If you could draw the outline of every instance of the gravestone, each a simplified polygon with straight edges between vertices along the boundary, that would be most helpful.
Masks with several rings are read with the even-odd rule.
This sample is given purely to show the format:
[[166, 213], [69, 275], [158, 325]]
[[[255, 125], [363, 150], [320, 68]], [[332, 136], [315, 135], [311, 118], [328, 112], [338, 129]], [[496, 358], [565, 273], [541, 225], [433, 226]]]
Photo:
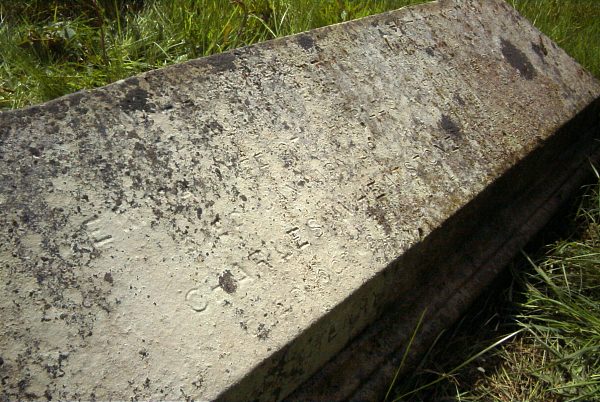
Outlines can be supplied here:
[[0, 374], [4, 398], [105, 399], [282, 399], [336, 355], [333, 360], [294, 395], [299, 398], [364, 396], [379, 389], [367, 360], [377, 361], [385, 345], [373, 346], [361, 355], [358, 346], [379, 324], [368, 326], [386, 311], [395, 312], [381, 343], [400, 344], [424, 311], [427, 323], [424, 340], [452, 321], [578, 183], [591, 158], [596, 161], [600, 83], [501, 0], [445, 0], [319, 29], [146, 73], [99, 89], [76, 93], [41, 105], [0, 114]]

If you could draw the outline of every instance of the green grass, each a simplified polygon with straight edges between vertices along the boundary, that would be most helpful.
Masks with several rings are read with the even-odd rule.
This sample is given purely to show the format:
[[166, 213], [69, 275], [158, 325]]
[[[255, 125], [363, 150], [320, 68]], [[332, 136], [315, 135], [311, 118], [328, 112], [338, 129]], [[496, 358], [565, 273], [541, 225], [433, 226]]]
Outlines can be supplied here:
[[[98, 87], [144, 71], [254, 43], [421, 2], [424, 0], [218, 0], [1, 0], [0, 5], [0, 47], [2, 51], [0, 67], [0, 109], [18, 108], [42, 102], [82, 89]], [[594, 74], [600, 77], [600, 2], [593, 0], [509, 0], [513, 5]]]
[[[0, 109], [18, 108], [42, 102], [82, 89], [97, 87], [144, 71], [262, 41], [421, 2], [421, 0], [31, 0], [0, 0]], [[495, 292], [491, 292], [460, 322], [441, 337], [414, 372], [390, 392], [390, 399], [407, 400], [528, 401], [600, 400], [600, 205], [599, 184], [587, 192], [572, 222], [576, 230], [572, 236], [533, 253], [537, 258], [513, 266], [512, 273]], [[517, 9], [596, 76], [600, 78], [600, 0], [507, 0]]]
[[[18, 108], [42, 102], [82, 89], [94, 88], [144, 71], [254, 43], [421, 2], [420, 0], [190, 0], [0, 0], [0, 9], [0, 109]], [[593, 73], [600, 77], [600, 2], [593, 0], [509, 0], [513, 5]]]
[[[0, 47], [2, 51], [0, 70], [0, 109], [18, 108], [42, 102], [82, 89], [98, 87], [144, 71], [254, 43], [417, 3], [424, 0], [218, 0], [2, 0], [0, 4]], [[600, 7], [596, 0], [509, 0], [512, 4], [593, 73], [600, 77]]]
[[17, 108], [46, 101], [78, 90], [101, 86], [145, 71], [258, 42], [421, 2], [420, 0], [368, 0], [364, 1], [336, 0], [120, 0], [5, 0], [0, 2], [0, 47], [3, 59], [0, 68], [0, 109]]
[[551, 38], [594, 75], [600, 78], [600, 1], [596, 0], [506, 0], [523, 15], [533, 22], [535, 26]]

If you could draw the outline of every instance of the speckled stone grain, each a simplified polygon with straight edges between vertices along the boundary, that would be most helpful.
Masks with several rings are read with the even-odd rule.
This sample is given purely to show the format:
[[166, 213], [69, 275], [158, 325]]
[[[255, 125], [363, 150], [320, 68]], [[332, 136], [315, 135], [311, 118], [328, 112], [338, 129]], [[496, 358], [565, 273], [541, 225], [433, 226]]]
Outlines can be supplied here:
[[[371, 322], [394, 295], [394, 283], [384, 283], [367, 297], [353, 298], [353, 294], [520, 160], [550, 137], [558, 127], [600, 95], [600, 84], [501, 0], [447, 0], [404, 9], [256, 45], [142, 74], [97, 90], [76, 93], [42, 105], [0, 114], [0, 393], [6, 399], [210, 399], [234, 394], [239, 381], [251, 372], [256, 381], [244, 390], [244, 397], [271, 400], [284, 397]], [[295, 345], [301, 333], [312, 333]]]

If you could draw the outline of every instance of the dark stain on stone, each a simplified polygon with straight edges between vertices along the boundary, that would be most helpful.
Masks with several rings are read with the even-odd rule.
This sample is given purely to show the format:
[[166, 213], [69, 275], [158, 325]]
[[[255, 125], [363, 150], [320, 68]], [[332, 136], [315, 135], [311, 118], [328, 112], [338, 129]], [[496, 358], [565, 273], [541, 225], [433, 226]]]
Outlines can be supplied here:
[[198, 219], [201, 219], [202, 213], [203, 211], [201, 207], [198, 207], [196, 210], [196, 214]]
[[[72, 116], [70, 120], [67, 123], [68, 127], [77, 130], [79, 126], [80, 127], [82, 123], [80, 118], [76, 116]], [[75, 134], [78, 139], [84, 138], [87, 135], [85, 134], [87, 133], [79, 132]]]
[[378, 224], [382, 227], [386, 235], [390, 235], [392, 233], [392, 229], [387, 219], [386, 220], [385, 212], [380, 208], [372, 206], [367, 207], [367, 214], [376, 220]]
[[[185, 191], [189, 189], [190, 184], [188, 180], [186, 179], [182, 179], [184, 180], [178, 180], [176, 183], [176, 188], [181, 188], [182, 191]], [[177, 194], [177, 191], [176, 192]]]
[[56, 122], [49, 122], [47, 126], [48, 133], [53, 134], [58, 134], [59, 130], [59, 128]]
[[42, 148], [30, 147], [29, 146], [29, 151], [31, 155], [38, 158], [40, 157], [42, 152]]
[[46, 368], [47, 372], [55, 379], [57, 378], [64, 377], [65, 373], [62, 366], [63, 366], [63, 361], [67, 359], [68, 358], [68, 354], [59, 353], [58, 362], [58, 364], [47, 365]]
[[215, 133], [222, 134], [223, 130], [223, 126], [218, 122], [213, 120], [214, 121], [210, 121], [207, 125], [210, 130], [211, 133]]
[[455, 121], [454, 122], [450, 116], [443, 114], [439, 123], [440, 128], [442, 129], [449, 134], [455, 136], [460, 136], [461, 134], [461, 130], [458, 124]]
[[511, 42], [501, 38], [502, 53], [506, 60], [511, 66], [519, 71], [519, 72], [525, 79], [530, 80], [536, 76], [536, 72], [534, 67], [529, 60], [524, 52], [514, 46]]
[[67, 108], [68, 110], [68, 105], [65, 104], [65, 102], [58, 100], [57, 100], [49, 102], [46, 106], [46, 111], [48, 112], [59, 120], [64, 118], [66, 114]]
[[111, 273], [110, 272], [106, 272], [104, 276], [104, 280], [112, 285], [114, 281]]
[[304, 50], [308, 51], [315, 47], [315, 42], [313, 38], [310, 35], [306, 34], [302, 34], [297, 37], [297, 42]]
[[237, 289], [237, 282], [230, 271], [226, 270], [223, 274], [218, 277], [220, 287], [227, 293], [230, 294], [235, 293]]
[[454, 93], [453, 98], [460, 106], [465, 106], [465, 102], [459, 94], [455, 94]]
[[28, 386], [29, 384], [29, 380], [28, 378], [24, 378], [20, 380], [17, 385], [20, 392], [23, 393]]
[[143, 156], [149, 161], [152, 166], [157, 167], [160, 165], [160, 161], [159, 156], [156, 151], [151, 145], [147, 147], [147, 146], [140, 142], [136, 142], [134, 145], [134, 155], [137, 157]]
[[84, 97], [85, 92], [83, 91], [79, 91], [69, 96], [68, 100], [71, 107], [74, 107], [79, 106], [79, 105], [81, 101]]
[[102, 137], [106, 137], [108, 133], [107, 127], [99, 123], [94, 125], [97, 130], [97, 131]]
[[213, 68], [214, 72], [234, 71], [236, 70], [236, 66], [234, 62], [236, 60], [236, 56], [232, 53], [222, 53], [214, 55], [207, 58], [207, 61], [212, 68]]
[[139, 87], [139, 79], [136, 77], [131, 77], [124, 80], [125, 84], [131, 86], [135, 87]]
[[27, 114], [23, 117], [33, 116], [38, 115], [43, 112], [43, 109], [40, 107], [42, 106], [33, 106], [28, 109], [27, 110]]
[[132, 89], [128, 91], [124, 98], [119, 102], [119, 106], [124, 110], [129, 112], [145, 110], [143, 111], [150, 111], [150, 105], [147, 104], [148, 92], [138, 87]]
[[434, 56], [434, 51], [432, 47], [427, 47], [425, 50], [428, 55], [430, 56]]
[[548, 51], [543, 42], [542, 38], [540, 37], [539, 43], [531, 42], [532, 49], [543, 61], [546, 55], [548, 55]]
[[115, 180], [116, 182], [117, 172], [113, 166], [108, 160], [104, 159], [100, 156], [93, 159], [92, 163], [100, 179], [108, 186], [114, 186]]
[[269, 336], [270, 331], [267, 327], [266, 329], [266, 325], [262, 323], [260, 323], [257, 328], [258, 332], [257, 335], [260, 340], [266, 340]]
[[127, 138], [130, 139], [141, 139], [138, 134], [134, 131], [128, 131], [127, 134]]
[[21, 221], [21, 223], [26, 225], [30, 223], [33, 219], [32, 216], [29, 211], [25, 210], [20, 217]]

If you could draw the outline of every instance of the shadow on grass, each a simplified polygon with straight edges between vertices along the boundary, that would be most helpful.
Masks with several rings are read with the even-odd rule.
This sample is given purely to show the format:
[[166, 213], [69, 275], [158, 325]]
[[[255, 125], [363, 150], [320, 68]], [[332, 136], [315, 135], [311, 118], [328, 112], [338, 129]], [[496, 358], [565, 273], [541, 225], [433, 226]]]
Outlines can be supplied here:
[[[547, 352], [535, 347], [527, 330], [519, 321], [527, 318], [522, 306], [527, 302], [530, 282], [524, 279], [537, 274], [531, 262], [546, 259], [551, 247], [561, 241], [586, 238], [589, 221], [582, 220], [580, 205], [585, 194], [589, 194], [589, 185], [579, 191], [561, 208], [544, 228], [510, 264], [504, 272], [485, 290], [459, 322], [443, 333], [411, 373], [395, 385], [388, 400], [409, 401], [423, 401], [542, 400], [551, 402], [566, 400], [562, 395], [545, 391], [571, 380], [568, 372], [563, 373], [562, 378], [545, 378], [543, 373], [532, 373], [531, 365], [542, 366], [547, 363]], [[585, 182], [598, 185], [598, 180], [591, 174]], [[481, 352], [503, 339], [500, 347]], [[572, 400], [577, 400], [576, 394]]]

